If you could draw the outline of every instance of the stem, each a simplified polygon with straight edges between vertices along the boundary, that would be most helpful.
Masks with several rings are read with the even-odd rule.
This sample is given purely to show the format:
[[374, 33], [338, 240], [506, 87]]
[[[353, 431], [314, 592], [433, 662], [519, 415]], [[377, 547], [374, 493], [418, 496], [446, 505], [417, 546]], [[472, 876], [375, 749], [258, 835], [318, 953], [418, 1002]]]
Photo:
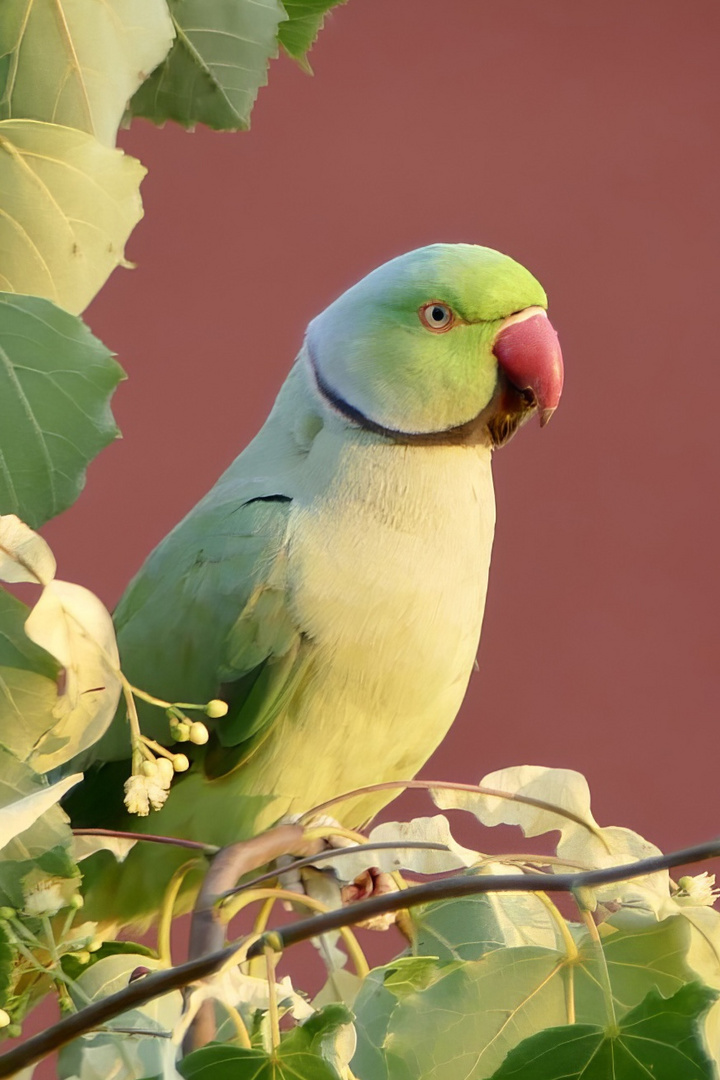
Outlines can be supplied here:
[[74, 828], [72, 831], [75, 836], [105, 836], [126, 839], [133, 839], [137, 841], [145, 841], [172, 845], [202, 852], [209, 855], [214, 855], [221, 849], [217, 846], [190, 840], [155, 834], [146, 834], [101, 828]]
[[581, 917], [587, 928], [593, 943], [594, 949], [600, 967], [604, 998], [610, 1027], [615, 1031], [618, 1029], [611, 983], [607, 961], [597, 927], [591, 912], [579, 905], [578, 906]]
[[[411, 841], [400, 843], [393, 841], [383, 841], [358, 844], [349, 847], [325, 850], [301, 859], [294, 860], [292, 864], [292, 870], [298, 870], [308, 866], [313, 866], [318, 862], [331, 860], [348, 852], [355, 854], [361, 851], [389, 850], [402, 851], [408, 849], [433, 850], [449, 851], [448, 846], [439, 842]], [[253, 888], [265, 881], [276, 880], [278, 876], [278, 870], [271, 870], [237, 886], [223, 893], [223, 898], [239, 893], [247, 889]], [[334, 835], [338, 835], [338, 831], [333, 829]]]
[[175, 754], [170, 751], [156, 741], [140, 734], [140, 743], [154, 752], [154, 753], [164, 757], [171, 761], [175, 758]]
[[574, 974], [575, 966], [579, 958], [579, 951], [565, 920], [556, 905], [545, 893], [540, 892], [535, 895], [546, 908], [554, 920], [562, 938], [566, 953], [567, 960], [563, 968], [567, 1024], [574, 1024], [576, 1016], [574, 994]]
[[275, 951], [267, 944], [264, 949], [268, 987], [269, 1016], [272, 1053], [276, 1051], [280, 1044], [279, 1016], [275, 978]]
[[174, 872], [165, 891], [159, 919], [157, 935], [158, 953], [160, 960], [169, 967], [172, 963], [171, 946], [171, 928], [173, 916], [174, 905], [185, 877], [190, 870], [201, 865], [201, 861], [197, 858], [186, 862]]
[[[273, 889], [258, 889], [245, 894], [232, 904], [221, 905], [223, 910], [232, 906], [232, 910], [225, 918], [228, 923], [233, 918], [246, 906], [261, 899], [284, 900], [301, 905], [321, 915], [327, 915], [332, 909], [318, 900], [303, 894], [279, 888]], [[355, 936], [346, 925], [337, 928], [343, 939], [358, 976], [363, 979], [368, 973], [370, 969], [365, 956]]]
[[242, 1047], [246, 1049], [252, 1049], [252, 1044], [248, 1030], [240, 1013], [237, 1009], [228, 1002], [221, 1002], [222, 1006], [232, 1021], [236, 1031], [237, 1040]]
[[[269, 896], [264, 902], [253, 925], [253, 934], [259, 938], [265, 931], [274, 906], [277, 901], [277, 897], [273, 896]], [[248, 962], [248, 974], [255, 977], [259, 963], [259, 958], [256, 958]]]

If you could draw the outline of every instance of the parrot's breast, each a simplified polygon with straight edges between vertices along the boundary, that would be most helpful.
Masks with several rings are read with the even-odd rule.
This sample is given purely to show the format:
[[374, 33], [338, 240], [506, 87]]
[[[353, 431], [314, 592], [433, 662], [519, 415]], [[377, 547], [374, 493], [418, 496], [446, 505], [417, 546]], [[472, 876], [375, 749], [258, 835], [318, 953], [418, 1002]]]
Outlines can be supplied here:
[[[296, 813], [347, 790], [385, 780], [412, 778], [445, 736], [461, 705], [476, 655], [484, 609], [495, 516], [489, 451], [479, 447], [403, 447], [369, 440], [362, 435], [324, 451], [337, 451], [331, 483], [309, 461], [307, 492], [297, 500], [291, 518], [288, 549], [294, 617], [313, 647], [312, 674], [291, 700], [274, 735], [249, 765], [261, 790], [264, 778], [273, 777], [274, 793], [289, 800], [284, 812]], [[394, 792], [357, 800], [332, 811], [346, 824], [359, 825], [393, 797]]]

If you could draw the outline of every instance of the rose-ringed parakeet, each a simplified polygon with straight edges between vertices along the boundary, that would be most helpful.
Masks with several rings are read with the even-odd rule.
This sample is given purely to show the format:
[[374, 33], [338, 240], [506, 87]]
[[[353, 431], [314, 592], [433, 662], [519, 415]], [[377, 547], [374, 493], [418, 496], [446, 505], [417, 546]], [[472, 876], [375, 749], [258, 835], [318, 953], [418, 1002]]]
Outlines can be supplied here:
[[[547, 318], [545, 292], [520, 264], [489, 248], [464, 244], [434, 244], [397, 257], [363, 278], [309, 324], [303, 345], [263, 428], [209, 492], [152, 553], [122, 598], [115, 616], [121, 661], [129, 682], [165, 700], [202, 702], [218, 696], [229, 703], [228, 715], [212, 723], [209, 744], [195, 748], [191, 770], [174, 781], [166, 805], [146, 818], [122, 818], [122, 783], [129, 773], [129, 733], [124, 711], [94, 750], [99, 769], [89, 771], [78, 823], [140, 829], [225, 845], [355, 787], [414, 776], [444, 737], [459, 710], [475, 660], [483, 615], [495, 518], [490, 456], [536, 411], [544, 424], [559, 402], [563, 376], [558, 339]], [[169, 875], [188, 853], [140, 843], [119, 868], [107, 852], [87, 860], [88, 916], [137, 923], [157, 909]], [[359, 828], [396, 794], [383, 792], [341, 803], [332, 812], [347, 827]], [[141, 707], [142, 733], [166, 744], [172, 742], [162, 710]]]

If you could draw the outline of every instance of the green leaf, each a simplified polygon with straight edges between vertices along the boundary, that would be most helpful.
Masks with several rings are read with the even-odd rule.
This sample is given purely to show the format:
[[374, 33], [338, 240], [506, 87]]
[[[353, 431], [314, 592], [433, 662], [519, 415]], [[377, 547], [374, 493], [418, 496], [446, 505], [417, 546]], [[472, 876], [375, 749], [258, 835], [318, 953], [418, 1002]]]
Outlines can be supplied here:
[[251, 1050], [225, 1045], [210, 1045], [187, 1056], [177, 1067], [185, 1080], [205, 1080], [210, 1077], [214, 1080], [340, 1080], [340, 1074], [322, 1054], [327, 1052], [326, 1042], [333, 1039], [339, 1029], [350, 1023], [352, 1017], [348, 1010], [339, 1005], [331, 1005], [316, 1014], [304, 1024], [296, 1027], [284, 1037], [274, 1053], [268, 1054], [261, 1050]]
[[[369, 1077], [420, 1077], [435, 1080], [478, 1080], [489, 1075], [502, 1061], [506, 1053], [521, 1040], [547, 1026], [550, 1016], [557, 1025], [567, 1021], [563, 956], [553, 950], [524, 947], [494, 951], [476, 962], [454, 963], [437, 968], [434, 981], [423, 989], [405, 993], [383, 1022], [380, 1006], [387, 1008], [392, 983], [384, 982], [382, 999], [359, 996], [354, 1006], [358, 1027], [359, 1051], [352, 1063], [353, 1070]], [[375, 1062], [391, 1054], [389, 1071], [372, 1071], [373, 1057], [366, 1043], [373, 1040], [372, 1031], [382, 1042], [375, 1042]], [[369, 1005], [371, 1016], [363, 1015]], [[437, 1016], [444, 1017], [439, 1026]]]
[[187, 127], [202, 123], [217, 130], [248, 129], [252, 109], [260, 87], [266, 84], [269, 60], [277, 55], [277, 35], [279, 23], [287, 18], [280, 0], [168, 0], [176, 32], [176, 41], [167, 58], [140, 88], [130, 102], [130, 114], [147, 118], [157, 123], [173, 120]]
[[110, 0], [88, 4], [86, 0], [37, 0], [4, 0], [0, 6], [0, 39], [6, 47], [0, 61], [0, 119], [21, 118], [40, 120], [86, 131], [111, 147], [128, 100], [149, 73], [166, 57], [175, 34], [165, 0]]
[[[692, 931], [686, 920], [677, 915], [658, 923], [652, 922], [639, 927], [615, 929], [610, 922], [600, 926], [604, 956], [610, 979], [616, 1015], [620, 1018], [643, 1000], [650, 991], [657, 991], [667, 998], [697, 977], [686, 961]], [[581, 959], [575, 968], [575, 990], [576, 1018], [578, 1023], [598, 1023], [604, 1016], [604, 998], [602, 988], [602, 974], [599, 970], [597, 955], [587, 934], [583, 933], [579, 943]]]
[[68, 508], [82, 492], [89, 462], [119, 434], [110, 411], [109, 400], [125, 374], [104, 345], [92, 335], [81, 319], [36, 296], [18, 296], [0, 293], [0, 513], [15, 513], [34, 528]]
[[700, 1022], [717, 995], [716, 991], [696, 983], [682, 988], [669, 1000], [654, 991], [650, 992], [643, 1002], [627, 1015], [615, 1030], [584, 1024], [550, 1028], [527, 1039], [510, 1052], [503, 1063], [492, 1076], [493, 1080], [632, 1080], [713, 1080], [714, 1068], [704, 1048], [700, 1031]]
[[123, 262], [125, 241], [143, 214], [138, 187], [146, 171], [139, 162], [117, 150], [106, 147], [86, 132], [32, 120], [6, 120], [0, 122], [0, 204], [4, 209], [0, 222], [0, 247], [3, 253], [0, 286], [4, 291], [46, 297], [72, 313], [80, 313], [89, 303], [116, 266]]
[[281, 24], [278, 33], [278, 38], [285, 51], [298, 62], [303, 69], [311, 74], [311, 68], [305, 56], [315, 42], [323, 25], [325, 16], [330, 9], [346, 2], [346, 0], [282, 0], [289, 20]]
[[514, 894], [489, 893], [438, 902], [411, 911], [415, 935], [413, 949], [416, 954], [438, 957], [442, 960], [477, 960], [485, 953], [499, 948], [530, 945], [554, 948], [557, 940], [556, 926], [549, 912], [537, 897], [531, 894]]

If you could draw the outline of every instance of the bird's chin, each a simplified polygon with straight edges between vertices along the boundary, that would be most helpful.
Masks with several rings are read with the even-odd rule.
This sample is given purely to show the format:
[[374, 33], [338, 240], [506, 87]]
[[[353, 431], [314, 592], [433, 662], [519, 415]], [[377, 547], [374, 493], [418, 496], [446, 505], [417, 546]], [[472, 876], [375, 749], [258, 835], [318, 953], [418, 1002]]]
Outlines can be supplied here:
[[524, 423], [536, 412], [536, 404], [531, 394], [527, 391], [520, 391], [506, 381], [505, 385], [499, 385], [491, 402], [483, 411], [486, 415], [484, 422], [490, 445], [495, 449], [504, 446]]

